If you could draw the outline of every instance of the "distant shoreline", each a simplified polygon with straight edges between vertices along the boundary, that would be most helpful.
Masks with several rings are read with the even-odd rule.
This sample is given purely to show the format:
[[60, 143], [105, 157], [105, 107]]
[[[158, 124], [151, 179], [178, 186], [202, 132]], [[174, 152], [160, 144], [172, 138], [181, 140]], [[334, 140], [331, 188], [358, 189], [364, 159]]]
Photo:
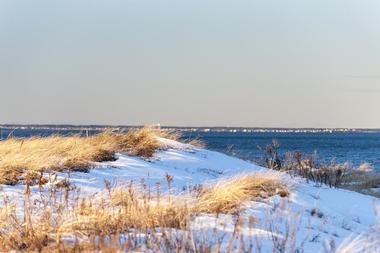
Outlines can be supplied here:
[[[173, 126], [167, 126], [155, 125], [158, 127], [169, 130], [210, 132], [265, 132], [274, 133], [278, 132], [283, 133], [289, 132], [290, 133], [321, 133], [344, 132], [376, 133], [380, 132], [380, 128], [286, 128], [264, 127], [209, 127], [205, 126], [199, 127]], [[102, 130], [106, 128], [110, 128], [122, 130], [124, 129], [137, 128], [142, 127], [142, 125], [83, 125], [61, 124], [0, 124], [0, 129], [22, 129], [26, 130], [30, 129], [34, 129], [61, 130]]]

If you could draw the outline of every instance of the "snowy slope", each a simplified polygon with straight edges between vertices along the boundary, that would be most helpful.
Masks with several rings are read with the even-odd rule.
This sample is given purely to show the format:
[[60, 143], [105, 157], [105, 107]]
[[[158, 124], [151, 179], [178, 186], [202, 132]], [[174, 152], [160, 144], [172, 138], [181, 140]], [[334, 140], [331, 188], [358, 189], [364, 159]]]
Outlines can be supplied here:
[[[290, 197], [286, 200], [276, 196], [264, 201], [248, 203], [244, 212], [246, 221], [250, 215], [255, 217], [257, 223], [254, 228], [249, 228], [248, 221], [241, 231], [247, 236], [247, 243], [253, 239], [269, 251], [273, 246], [273, 235], [277, 235], [282, 241], [286, 236], [286, 231], [290, 231], [288, 235], [296, 238], [296, 245], [285, 243], [286, 252], [290, 252], [300, 246], [307, 252], [323, 252], [322, 245], [334, 244], [338, 245], [346, 238], [367, 232], [376, 222], [375, 209], [379, 207], [380, 201], [372, 197], [349, 191], [324, 187], [317, 187], [312, 184], [308, 184], [301, 179], [297, 179], [297, 186], [291, 193]], [[101, 192], [104, 187], [105, 180], [118, 184], [128, 183], [132, 180], [138, 183], [143, 178], [145, 183], [153, 187], [159, 181], [164, 191], [166, 186], [165, 175], [168, 174], [174, 177], [173, 186], [177, 192], [182, 191], [184, 187], [193, 186], [223, 177], [245, 172], [266, 170], [249, 162], [218, 153], [167, 140], [161, 140], [167, 144], [168, 149], [157, 152], [154, 158], [148, 161], [137, 157], [133, 157], [123, 154], [117, 154], [117, 161], [100, 163], [88, 173], [75, 172], [69, 175], [71, 182], [81, 189], [82, 194], [96, 194]], [[196, 218], [193, 224], [194, 233], [203, 233], [214, 228], [219, 228], [226, 241], [233, 235], [235, 218], [227, 215], [216, 218], [209, 215], [203, 215]], [[24, 186], [2, 186], [1, 195], [6, 195], [14, 200], [21, 199], [24, 191]], [[60, 177], [68, 177], [63, 172]], [[37, 185], [32, 190], [37, 191]]]

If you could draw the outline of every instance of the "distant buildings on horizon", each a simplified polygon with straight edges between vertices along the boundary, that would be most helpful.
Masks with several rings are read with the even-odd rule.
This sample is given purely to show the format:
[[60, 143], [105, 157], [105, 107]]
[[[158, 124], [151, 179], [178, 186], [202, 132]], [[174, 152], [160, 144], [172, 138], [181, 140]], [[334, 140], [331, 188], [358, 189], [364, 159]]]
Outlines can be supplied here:
[[[380, 132], [380, 129], [349, 128], [277, 128], [255, 127], [188, 127], [166, 126], [162, 126], [159, 124], [153, 124], [152, 126], [154, 127], [171, 130], [185, 131], [200, 132], [231, 132], [258, 133], [262, 132], [263, 133], [267, 132], [272, 133], [315, 133], [352, 132]], [[0, 124], [0, 128], [5, 129], [36, 130], [40, 129], [59, 130], [102, 130], [106, 128], [111, 128], [116, 130], [120, 130], [134, 128], [143, 127], [141, 126], [135, 126], [121, 125], [117, 126], [111, 125], [34, 125], [36, 124], [30, 125], [6, 124]]]

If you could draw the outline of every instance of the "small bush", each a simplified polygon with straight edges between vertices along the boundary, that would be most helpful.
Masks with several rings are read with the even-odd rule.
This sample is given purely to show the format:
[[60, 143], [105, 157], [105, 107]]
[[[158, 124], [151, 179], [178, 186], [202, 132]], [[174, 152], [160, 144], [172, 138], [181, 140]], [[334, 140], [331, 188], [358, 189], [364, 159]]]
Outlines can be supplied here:
[[258, 148], [263, 151], [263, 158], [260, 164], [268, 168], [280, 171], [285, 172], [293, 176], [300, 176], [317, 184], [323, 184], [332, 187], [339, 187], [378, 197], [380, 197], [380, 175], [375, 172], [370, 164], [364, 163], [355, 168], [348, 162], [342, 163], [337, 163], [334, 159], [330, 163], [326, 163], [321, 159], [319, 159], [316, 153], [309, 155], [305, 155], [298, 151], [292, 152], [288, 151], [281, 155], [280, 152], [280, 144], [275, 140], [264, 148]]

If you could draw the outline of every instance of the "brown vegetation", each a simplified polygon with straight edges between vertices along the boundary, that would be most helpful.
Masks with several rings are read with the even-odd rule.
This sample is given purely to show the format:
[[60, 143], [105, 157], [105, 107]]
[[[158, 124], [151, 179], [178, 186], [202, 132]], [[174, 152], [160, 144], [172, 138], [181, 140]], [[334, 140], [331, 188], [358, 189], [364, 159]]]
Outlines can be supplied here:
[[[0, 251], [18, 250], [32, 252], [79, 252], [84, 250], [93, 251], [99, 250], [106, 251], [120, 250], [124, 251], [135, 250], [158, 252], [206, 252], [216, 245], [208, 245], [203, 242], [195, 240], [189, 232], [191, 223], [195, 216], [203, 212], [215, 214], [224, 213], [240, 213], [243, 202], [260, 198], [265, 198], [288, 190], [279, 177], [260, 173], [243, 175], [229, 179], [204, 187], [201, 192], [175, 196], [161, 194], [157, 184], [157, 189], [150, 189], [144, 186], [139, 187], [132, 183], [122, 188], [113, 188], [106, 182], [107, 193], [100, 198], [91, 200], [79, 199], [70, 189], [68, 184], [59, 188], [54, 183], [49, 185], [56, 188], [47, 190], [42, 206], [34, 206], [28, 183], [26, 187], [24, 205], [22, 209], [23, 215], [17, 214], [15, 205], [8, 203], [0, 209]], [[67, 241], [68, 236], [74, 240]]]
[[337, 187], [344, 188], [379, 197], [380, 195], [380, 191], [373, 191], [372, 188], [380, 188], [380, 176], [374, 172], [372, 167], [366, 163], [361, 164], [359, 167], [355, 168], [348, 162], [342, 163], [337, 163], [334, 159], [329, 163], [324, 162], [324, 160], [318, 158], [317, 154], [305, 155], [298, 151], [292, 152], [286, 152], [283, 156], [279, 153], [280, 145], [275, 139], [264, 148], [259, 148], [264, 151], [264, 157], [262, 165], [270, 169], [286, 172], [293, 176], [300, 176], [318, 184], [324, 184], [333, 187]]
[[106, 131], [96, 135], [88, 137], [74, 136], [58, 136], [42, 137], [20, 138], [10, 138], [6, 140], [0, 141], [0, 184], [15, 184], [24, 179], [27, 174], [34, 175], [50, 170], [61, 171], [65, 170], [76, 171], [86, 171], [96, 162], [108, 161], [113, 160], [116, 152], [126, 152], [132, 155], [140, 156], [146, 158], [151, 158], [156, 150], [163, 147], [157, 137], [163, 136], [170, 137], [170, 133], [147, 127], [131, 130], [125, 134]]
[[275, 195], [279, 195], [286, 198], [289, 194], [289, 185], [287, 185], [280, 179], [278, 174], [266, 173], [254, 173], [252, 174], [247, 174], [233, 177], [228, 179], [222, 180], [213, 185], [202, 188], [200, 192], [200, 198], [197, 204], [197, 209], [203, 212], [214, 213], [233, 213], [239, 211], [243, 203], [249, 200], [254, 200], [260, 198], [267, 198]]

